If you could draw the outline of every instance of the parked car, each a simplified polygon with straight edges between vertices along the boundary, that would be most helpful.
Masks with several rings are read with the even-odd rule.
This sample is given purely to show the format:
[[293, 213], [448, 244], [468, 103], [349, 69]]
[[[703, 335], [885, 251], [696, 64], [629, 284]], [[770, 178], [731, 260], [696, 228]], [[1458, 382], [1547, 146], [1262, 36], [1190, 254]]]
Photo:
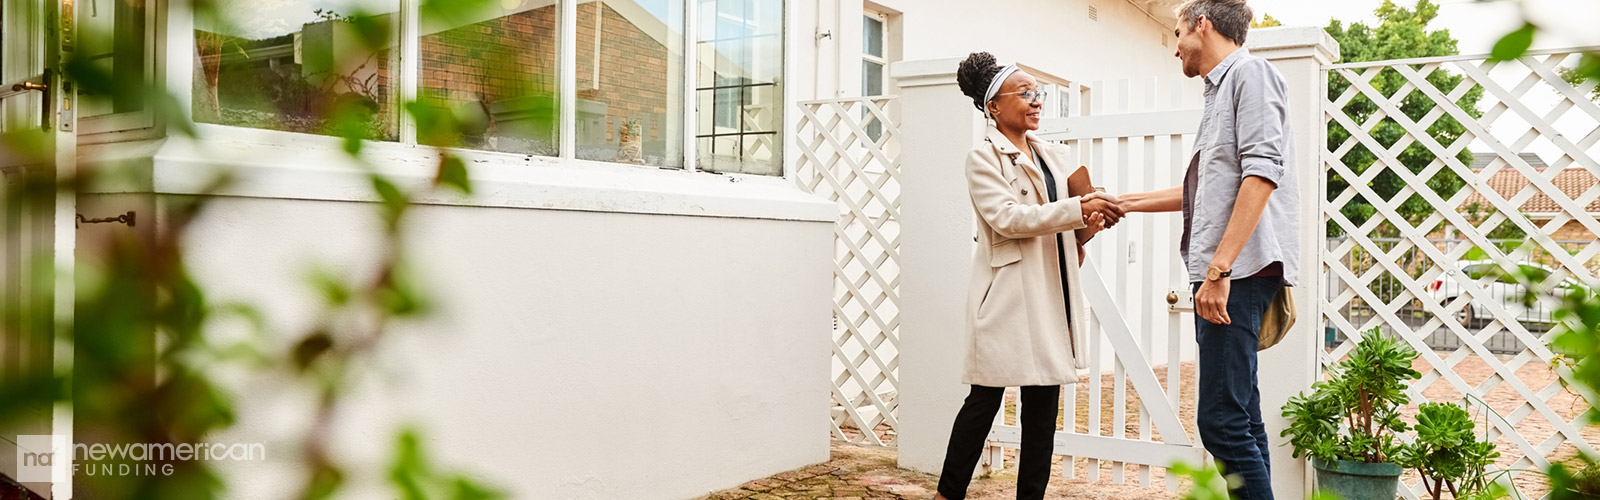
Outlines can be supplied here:
[[1529, 286], [1554, 286], [1548, 292], [1562, 299], [1579, 286], [1579, 282], [1569, 277], [1556, 284], [1546, 283], [1555, 270], [1540, 264], [1524, 262], [1518, 263], [1516, 271], [1508, 271], [1500, 265], [1490, 261], [1461, 261], [1428, 286], [1431, 297], [1436, 303], [1447, 305], [1465, 293], [1464, 281], [1474, 281], [1488, 292], [1489, 297], [1476, 296], [1467, 304], [1456, 312], [1455, 319], [1464, 326], [1473, 327], [1494, 319], [1494, 314], [1482, 304], [1490, 299], [1515, 316], [1520, 323], [1553, 324], [1552, 316], [1555, 306], [1537, 301], [1530, 302]]

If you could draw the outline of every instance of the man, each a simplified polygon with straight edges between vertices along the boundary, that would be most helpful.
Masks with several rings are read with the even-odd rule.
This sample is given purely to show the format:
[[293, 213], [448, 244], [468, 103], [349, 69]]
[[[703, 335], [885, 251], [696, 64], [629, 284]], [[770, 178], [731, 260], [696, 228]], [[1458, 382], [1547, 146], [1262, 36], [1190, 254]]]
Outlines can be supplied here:
[[1256, 352], [1262, 316], [1283, 286], [1293, 286], [1298, 274], [1295, 173], [1288, 161], [1293, 157], [1285, 81], [1275, 68], [1243, 47], [1253, 14], [1243, 0], [1189, 0], [1178, 9], [1177, 52], [1186, 77], [1203, 77], [1205, 84], [1205, 110], [1183, 185], [1159, 191], [1125, 195], [1121, 201], [1126, 212], [1183, 212], [1185, 230], [1180, 249], [1195, 293], [1199, 373], [1198, 422], [1203, 445], [1223, 466], [1226, 473], [1241, 477], [1244, 483], [1232, 492], [1237, 499], [1271, 500], [1269, 444], [1261, 415]]

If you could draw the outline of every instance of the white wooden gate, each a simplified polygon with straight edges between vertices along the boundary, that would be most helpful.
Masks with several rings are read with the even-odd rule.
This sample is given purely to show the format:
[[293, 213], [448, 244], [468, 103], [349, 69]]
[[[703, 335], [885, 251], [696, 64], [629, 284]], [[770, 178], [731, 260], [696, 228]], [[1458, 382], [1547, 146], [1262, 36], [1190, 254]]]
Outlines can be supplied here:
[[[1321, 262], [1329, 274], [1322, 310], [1329, 332], [1329, 348], [1321, 359], [1324, 367], [1345, 357], [1366, 332], [1377, 330], [1407, 342], [1420, 352], [1423, 378], [1409, 389], [1414, 401], [1457, 401], [1475, 409], [1502, 453], [1499, 469], [1543, 468], [1551, 460], [1593, 451], [1596, 430], [1578, 421], [1593, 395], [1578, 395], [1562, 385], [1567, 372], [1548, 345], [1550, 325], [1506, 298], [1506, 291], [1554, 287], [1536, 299], [1552, 307], [1570, 280], [1599, 285], [1593, 263], [1600, 250], [1596, 200], [1600, 198], [1600, 107], [1588, 97], [1594, 83], [1578, 89], [1561, 78], [1557, 69], [1577, 63], [1576, 50], [1536, 52], [1515, 61], [1494, 62], [1482, 57], [1453, 57], [1329, 65], [1330, 89], [1344, 89], [1323, 103], [1327, 127], [1351, 132], [1323, 152], [1325, 173], [1351, 186], [1334, 193], [1322, 212], [1336, 238], [1328, 243]], [[1511, 473], [1524, 497], [1538, 498], [1549, 490], [1539, 473]], [[1379, 193], [1379, 176], [1397, 176], [1404, 183], [1397, 193]], [[1359, 221], [1361, 210], [1342, 208], [1363, 202], [1370, 204], [1372, 217]], [[1424, 494], [1413, 478], [1402, 496], [1413, 499]], [[1456, 122], [1464, 131], [1457, 137], [1439, 131]], [[1494, 270], [1529, 270], [1531, 274], [1499, 276]], [[1477, 106], [1464, 106], [1466, 96], [1482, 94]], [[1429, 337], [1457, 340], [1443, 348]], [[1379, 78], [1401, 85], [1380, 90]], [[1461, 75], [1459, 83], [1442, 84], [1448, 75]], [[1553, 213], [1535, 213], [1534, 206], [1554, 207]], [[1461, 178], [1459, 189], [1439, 179]], [[1559, 244], [1558, 239], [1588, 241], [1576, 244]], [[1403, 208], [1408, 201], [1428, 209]], [[1517, 346], [1504, 355], [1506, 341]]]
[[[1194, 345], [1192, 321], [1168, 304], [1168, 295], [1187, 298], [1187, 280], [1177, 249], [1182, 226], [1181, 217], [1141, 215], [1124, 220], [1116, 229], [1098, 235], [1088, 246], [1089, 257], [1082, 270], [1092, 315], [1089, 349], [1094, 354], [1087, 378], [1063, 392], [1062, 428], [1055, 437], [1056, 454], [1063, 455], [1065, 475], [1076, 477], [1081, 466], [1087, 481], [1101, 481], [1104, 468], [1113, 483], [1123, 484], [1131, 472], [1144, 487], [1154, 484], [1152, 469], [1162, 471], [1176, 461], [1199, 463], [1203, 455], [1194, 428], [1195, 387], [1183, 379], [1193, 380]], [[1180, 184], [1200, 116], [1198, 103], [1185, 103], [1184, 81], [1174, 78], [1159, 82], [1155, 79], [1064, 86], [1068, 117], [1045, 120], [1038, 134], [1045, 140], [1064, 142], [1080, 164], [1089, 165], [1095, 185], [1116, 193], [1156, 190]], [[1002, 465], [1005, 450], [1020, 446], [1019, 401], [1011, 394], [992, 433], [987, 463], [991, 469]], [[1166, 488], [1176, 489], [1176, 479], [1167, 475]]]
[[801, 155], [794, 176], [804, 189], [839, 203], [842, 215], [835, 229], [836, 250], [833, 349], [833, 399], [832, 434], [835, 439], [883, 446], [891, 442], [896, 428], [899, 310], [899, 130], [889, 114], [893, 96], [802, 102], [799, 106], [798, 144]]

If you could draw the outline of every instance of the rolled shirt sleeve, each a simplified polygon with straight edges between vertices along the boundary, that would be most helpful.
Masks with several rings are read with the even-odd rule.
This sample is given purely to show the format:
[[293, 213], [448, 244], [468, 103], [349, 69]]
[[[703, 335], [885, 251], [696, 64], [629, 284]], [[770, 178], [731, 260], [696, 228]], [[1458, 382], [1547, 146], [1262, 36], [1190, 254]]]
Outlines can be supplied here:
[[1299, 228], [1297, 178], [1293, 125], [1288, 116], [1288, 88], [1281, 74], [1266, 60], [1250, 55], [1248, 49], [1239, 48], [1205, 76], [1205, 109], [1194, 147], [1196, 177], [1192, 191], [1186, 192], [1185, 203], [1192, 215], [1191, 224], [1187, 224], [1188, 251], [1182, 253], [1192, 282], [1201, 282], [1228, 227], [1239, 189], [1247, 177], [1258, 177], [1276, 186], [1255, 228], [1233, 263], [1235, 277], [1251, 276], [1273, 263], [1282, 263], [1284, 280], [1293, 286], [1298, 278], [1299, 232], [1309, 229]]
[[1270, 63], [1260, 58], [1241, 62], [1234, 70], [1236, 81], [1251, 83], [1234, 86], [1237, 115], [1235, 122], [1238, 151], [1242, 169], [1241, 179], [1253, 176], [1259, 177], [1280, 187], [1286, 171], [1284, 153], [1280, 146], [1288, 141], [1284, 124], [1287, 120], [1287, 87], [1280, 74], [1271, 70]]

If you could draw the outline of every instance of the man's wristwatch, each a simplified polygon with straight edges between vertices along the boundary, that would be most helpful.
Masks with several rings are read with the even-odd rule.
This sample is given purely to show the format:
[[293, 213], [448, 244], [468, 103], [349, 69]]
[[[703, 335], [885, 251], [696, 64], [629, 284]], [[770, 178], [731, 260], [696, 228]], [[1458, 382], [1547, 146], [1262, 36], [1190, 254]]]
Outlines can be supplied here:
[[1222, 279], [1231, 277], [1233, 271], [1229, 270], [1223, 270], [1213, 264], [1207, 270], [1206, 275], [1207, 281], [1216, 281]]

